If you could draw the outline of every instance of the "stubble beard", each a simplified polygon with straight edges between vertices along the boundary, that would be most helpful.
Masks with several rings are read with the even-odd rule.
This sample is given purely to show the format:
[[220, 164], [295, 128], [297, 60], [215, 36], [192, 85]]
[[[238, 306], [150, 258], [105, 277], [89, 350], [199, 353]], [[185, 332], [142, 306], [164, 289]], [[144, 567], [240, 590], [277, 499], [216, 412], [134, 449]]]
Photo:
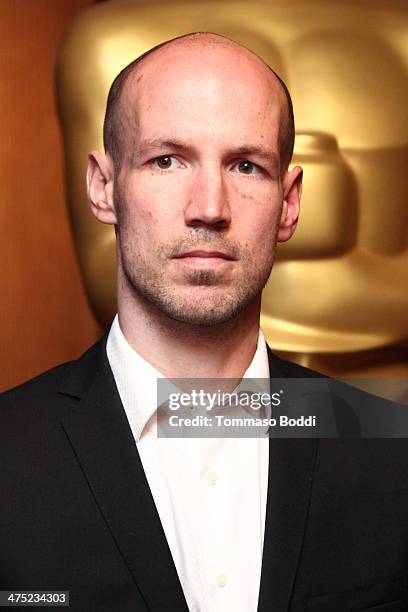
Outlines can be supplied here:
[[[176, 284], [168, 278], [166, 265], [170, 260], [168, 256], [169, 247], [161, 247], [147, 260], [137, 249], [137, 238], [126, 237], [126, 232], [119, 231], [117, 237], [119, 244], [119, 255], [122, 280], [134, 298], [153, 308], [168, 319], [189, 325], [210, 327], [223, 324], [234, 319], [259, 297], [270, 276], [274, 257], [274, 241], [271, 245], [270, 252], [254, 265], [252, 255], [244, 249], [240, 249], [238, 261], [233, 262], [233, 266], [240, 266], [241, 270], [240, 275], [234, 275], [233, 281], [223, 285], [223, 274], [219, 270], [187, 269], [183, 272], [183, 285]], [[180, 252], [180, 248], [173, 244], [171, 249]], [[213, 244], [216, 237], [212, 237]], [[219, 248], [219, 239], [216, 246]]]

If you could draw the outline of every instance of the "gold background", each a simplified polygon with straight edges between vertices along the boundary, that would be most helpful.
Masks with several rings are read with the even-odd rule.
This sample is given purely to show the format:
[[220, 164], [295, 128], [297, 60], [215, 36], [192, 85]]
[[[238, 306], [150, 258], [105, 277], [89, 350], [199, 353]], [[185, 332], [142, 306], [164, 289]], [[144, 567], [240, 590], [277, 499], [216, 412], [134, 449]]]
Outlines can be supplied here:
[[[407, 244], [408, 233], [407, 192], [407, 100], [408, 17], [404, 2], [383, 0], [362, 2], [287, 0], [169, 2], [126, 0], [107, 0], [79, 13], [64, 39], [58, 58], [58, 97], [64, 136], [69, 209], [74, 239], [89, 299], [100, 323], [105, 326], [114, 312], [113, 255], [113, 231], [95, 222], [87, 209], [84, 187], [85, 159], [90, 148], [101, 148], [101, 128], [108, 86], [118, 71], [133, 58], [164, 39], [197, 30], [208, 30], [227, 35], [253, 49], [284, 77], [293, 96], [297, 133], [294, 162], [305, 167], [305, 187], [299, 228], [293, 240], [279, 248], [279, 256], [264, 296], [262, 324], [272, 347], [300, 362], [338, 376], [407, 376], [408, 287]], [[26, 2], [24, 20], [10, 6], [9, 18], [24, 44], [16, 51], [10, 29], [2, 41], [19, 71], [6, 64], [1, 73], [17, 88], [5, 111], [3, 122], [10, 131], [8, 150], [0, 145], [8, 170], [6, 188], [3, 180], [3, 213], [8, 223], [8, 249], [3, 257], [7, 295], [5, 306], [6, 365], [1, 382], [5, 387], [68, 357], [74, 357], [98, 335], [101, 328], [92, 317], [82, 293], [62, 201], [61, 158], [51, 94], [52, 70], [58, 39], [70, 16], [88, 3], [58, 1], [58, 12], [46, 9], [57, 4], [40, 0], [35, 7]], [[42, 48], [40, 57], [32, 51], [34, 46]], [[21, 149], [14, 133], [25, 141]], [[26, 95], [17, 95], [24, 86]]]
[[0, 389], [5, 389], [26, 379], [59, 362], [75, 357], [100, 335], [100, 330], [86, 301], [74, 252], [64, 198], [62, 147], [55, 106], [54, 83], [54, 70], [58, 46], [64, 32], [73, 16], [91, 2], [84, 0], [3, 0], [0, 5], [0, 185], [1, 203], [0, 207], [1, 317]]

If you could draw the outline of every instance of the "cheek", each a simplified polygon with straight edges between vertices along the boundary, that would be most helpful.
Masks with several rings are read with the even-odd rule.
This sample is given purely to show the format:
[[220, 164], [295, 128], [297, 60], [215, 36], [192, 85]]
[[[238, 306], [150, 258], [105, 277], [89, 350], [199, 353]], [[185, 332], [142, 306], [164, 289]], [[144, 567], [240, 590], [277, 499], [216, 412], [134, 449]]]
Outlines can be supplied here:
[[260, 240], [275, 235], [279, 224], [282, 205], [279, 189], [273, 189], [270, 184], [242, 186], [234, 186], [234, 193], [236, 206], [234, 215], [236, 222], [242, 226], [249, 237], [250, 243], [256, 243]]
[[167, 230], [171, 227], [183, 204], [185, 195], [181, 181], [173, 180], [165, 180], [165, 177], [155, 175], [148, 172], [144, 172], [135, 176], [128, 184], [126, 192], [126, 204], [129, 216], [149, 225], [158, 225], [167, 226]]

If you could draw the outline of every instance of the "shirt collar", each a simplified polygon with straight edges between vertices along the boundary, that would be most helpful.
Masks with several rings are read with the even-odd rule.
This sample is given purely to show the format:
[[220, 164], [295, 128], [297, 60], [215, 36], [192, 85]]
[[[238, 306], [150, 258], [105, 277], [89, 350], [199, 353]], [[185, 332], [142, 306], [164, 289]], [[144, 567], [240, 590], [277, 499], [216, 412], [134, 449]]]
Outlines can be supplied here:
[[[139, 442], [145, 426], [157, 409], [157, 378], [166, 378], [134, 350], [127, 341], [119, 325], [118, 315], [116, 315], [109, 332], [106, 348], [108, 360], [113, 373], [117, 388], [134, 437]], [[251, 363], [245, 373], [239, 386], [239, 390], [254, 389], [252, 382], [248, 385], [250, 379], [269, 379], [269, 366], [266, 342], [262, 330], [259, 329], [257, 348]]]

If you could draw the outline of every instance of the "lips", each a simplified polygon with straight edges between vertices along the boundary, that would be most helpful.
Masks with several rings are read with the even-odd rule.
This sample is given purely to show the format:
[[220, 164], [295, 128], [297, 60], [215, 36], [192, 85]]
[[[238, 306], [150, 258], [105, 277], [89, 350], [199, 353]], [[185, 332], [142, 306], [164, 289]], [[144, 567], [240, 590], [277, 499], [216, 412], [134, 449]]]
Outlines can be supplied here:
[[215, 258], [229, 260], [234, 260], [235, 258], [225, 253], [218, 251], [214, 251], [197, 250], [193, 251], [187, 252], [180, 255], [176, 256], [176, 258], [206, 258], [210, 259]]

